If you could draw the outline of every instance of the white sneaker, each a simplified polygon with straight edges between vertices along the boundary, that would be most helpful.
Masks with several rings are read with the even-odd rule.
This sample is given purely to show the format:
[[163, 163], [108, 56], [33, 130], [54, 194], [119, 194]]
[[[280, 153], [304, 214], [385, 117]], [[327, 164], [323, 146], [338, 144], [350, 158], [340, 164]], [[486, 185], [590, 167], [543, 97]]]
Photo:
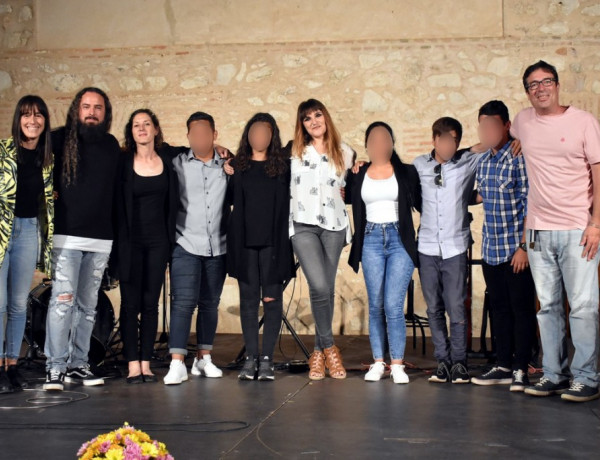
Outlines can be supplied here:
[[165, 385], [176, 385], [188, 380], [188, 376], [186, 367], [183, 361], [177, 359], [173, 359], [170, 364], [169, 371], [163, 380]]
[[385, 362], [381, 361], [376, 361], [374, 364], [370, 365], [369, 370], [365, 375], [364, 380], [367, 381], [379, 381], [383, 376], [385, 372], [386, 366]]
[[219, 378], [223, 376], [223, 372], [213, 363], [210, 355], [203, 355], [203, 359], [194, 358], [194, 360], [191, 371], [192, 374], [198, 376], [204, 376], [210, 378]]
[[409, 383], [409, 378], [405, 371], [405, 365], [397, 364], [391, 364], [391, 376], [394, 383], [399, 384], [405, 384]]

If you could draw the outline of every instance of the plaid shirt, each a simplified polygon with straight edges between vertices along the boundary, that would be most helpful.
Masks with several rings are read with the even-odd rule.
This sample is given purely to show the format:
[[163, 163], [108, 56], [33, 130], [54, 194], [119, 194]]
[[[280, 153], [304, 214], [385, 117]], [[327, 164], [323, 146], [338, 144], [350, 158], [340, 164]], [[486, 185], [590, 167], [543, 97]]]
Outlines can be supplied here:
[[524, 222], [527, 212], [527, 197], [528, 185], [524, 159], [522, 155], [514, 157], [508, 141], [494, 156], [491, 150], [485, 153], [477, 168], [477, 189], [483, 200], [484, 218], [482, 248], [482, 256], [484, 261], [491, 265], [497, 265], [509, 261], [518, 248], [524, 229]]

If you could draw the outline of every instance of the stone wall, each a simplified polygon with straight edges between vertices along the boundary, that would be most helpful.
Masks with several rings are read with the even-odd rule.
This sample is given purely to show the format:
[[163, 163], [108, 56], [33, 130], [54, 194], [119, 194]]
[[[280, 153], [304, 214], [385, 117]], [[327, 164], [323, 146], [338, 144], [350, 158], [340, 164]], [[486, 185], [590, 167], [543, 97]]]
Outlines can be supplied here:
[[[245, 122], [256, 111], [270, 111], [278, 121], [284, 141], [291, 137], [297, 104], [311, 96], [323, 100], [330, 109], [344, 139], [363, 156], [363, 134], [370, 121], [387, 120], [396, 131], [398, 151], [406, 162], [431, 149], [430, 126], [435, 119], [446, 114], [460, 119], [465, 129], [463, 146], [476, 142], [476, 111], [483, 102], [497, 98], [504, 100], [513, 114], [528, 104], [520, 79], [525, 66], [541, 58], [555, 64], [560, 72], [562, 100], [600, 115], [600, 2], [585, 0], [456, 0], [449, 2], [430, 0], [315, 1], [205, 0], [145, 0], [86, 2], [74, 0], [0, 0], [0, 136], [8, 136], [14, 103], [25, 93], [38, 93], [51, 105], [53, 126], [62, 125], [70, 100], [81, 86], [96, 85], [108, 91], [114, 108], [113, 132], [121, 141], [123, 126], [132, 110], [147, 105], [159, 115], [166, 140], [174, 144], [185, 144], [185, 120], [192, 111], [203, 110], [215, 115], [220, 143], [235, 149]], [[343, 250], [337, 285], [336, 331], [349, 334], [368, 334], [366, 294], [361, 274], [355, 275], [347, 265], [348, 248]], [[312, 330], [307, 287], [301, 272], [290, 303], [289, 316], [300, 333]], [[237, 285], [229, 279], [223, 292], [219, 331], [239, 332]], [[484, 285], [479, 267], [474, 269], [473, 320], [478, 336]], [[481, 210], [473, 207], [474, 256], [480, 255]], [[423, 314], [425, 308], [416, 273], [416, 312]], [[118, 305], [118, 291], [111, 293]]]

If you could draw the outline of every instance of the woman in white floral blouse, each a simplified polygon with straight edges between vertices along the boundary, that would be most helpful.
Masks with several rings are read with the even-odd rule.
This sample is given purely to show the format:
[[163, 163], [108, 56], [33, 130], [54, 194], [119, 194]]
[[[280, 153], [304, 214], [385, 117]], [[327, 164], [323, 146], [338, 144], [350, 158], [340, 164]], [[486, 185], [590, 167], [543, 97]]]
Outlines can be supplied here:
[[291, 172], [290, 235], [294, 249], [307, 280], [310, 293], [311, 307], [315, 323], [316, 334], [314, 351], [309, 360], [309, 379], [320, 380], [325, 377], [326, 367], [331, 378], [342, 379], [347, 376], [339, 349], [334, 344], [332, 326], [337, 268], [342, 249], [352, 239], [347, 211], [340, 191], [345, 185], [346, 172], [352, 165], [355, 153], [350, 147], [340, 141], [340, 136], [325, 106], [318, 100], [310, 99], [299, 104], [291, 156]]

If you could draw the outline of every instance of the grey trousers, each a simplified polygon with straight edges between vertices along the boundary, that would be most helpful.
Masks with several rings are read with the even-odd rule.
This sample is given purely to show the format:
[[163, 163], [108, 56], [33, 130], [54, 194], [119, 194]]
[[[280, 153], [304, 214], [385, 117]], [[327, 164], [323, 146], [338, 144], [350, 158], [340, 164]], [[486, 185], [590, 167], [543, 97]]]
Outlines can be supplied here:
[[[467, 355], [467, 320], [465, 304], [466, 296], [467, 262], [467, 256], [466, 252], [447, 259], [436, 256], [430, 256], [419, 253], [419, 271], [422, 289], [427, 306], [427, 310], [434, 349], [434, 357], [439, 361], [444, 360], [453, 363], [459, 362], [466, 363]], [[446, 313], [450, 320], [450, 337], [448, 333]]]
[[294, 222], [294, 235], [291, 240], [293, 248], [308, 283], [312, 313], [314, 318], [316, 334], [315, 341], [315, 350], [322, 350], [334, 345], [332, 326], [334, 308], [335, 282], [340, 255], [345, 243], [346, 229], [338, 231], [330, 231], [314, 225], [301, 224]]

